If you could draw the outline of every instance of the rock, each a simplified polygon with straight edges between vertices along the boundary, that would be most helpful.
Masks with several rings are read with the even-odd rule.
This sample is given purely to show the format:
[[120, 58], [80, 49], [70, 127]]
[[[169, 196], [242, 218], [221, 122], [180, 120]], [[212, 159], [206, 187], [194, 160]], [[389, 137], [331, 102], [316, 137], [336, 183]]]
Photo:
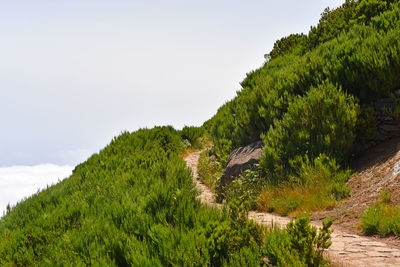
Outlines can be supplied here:
[[381, 126], [380, 127], [380, 128], [388, 132], [390, 132], [399, 131], [400, 129], [398, 125], [391, 125], [385, 124]]
[[259, 160], [263, 152], [263, 142], [259, 141], [244, 147], [240, 147], [234, 150], [229, 157], [226, 164], [223, 174], [221, 178], [221, 185], [225, 185], [235, 179], [238, 178], [241, 173], [246, 170], [251, 168], [254, 164], [258, 163]]
[[374, 139], [375, 140], [379, 141], [383, 141], [387, 139], [387, 136], [386, 136], [382, 134], [378, 132], [380, 131], [378, 131], [375, 136]]
[[263, 263], [267, 265], [267, 266], [271, 266], [272, 264], [268, 257], [264, 257], [266, 258], [263, 258]]
[[393, 131], [388, 133], [388, 137], [391, 138], [400, 136], [400, 130], [396, 131]]
[[396, 106], [400, 99], [399, 97], [395, 102], [390, 98], [382, 98], [384, 99], [379, 99], [365, 107], [374, 108], [374, 114], [376, 121], [376, 131], [375, 136], [367, 140], [363, 140], [364, 144], [358, 145], [355, 148], [354, 154], [358, 154], [370, 148], [375, 146], [380, 143], [389, 139], [400, 136], [400, 126], [398, 120], [393, 117], [392, 111], [396, 110]]

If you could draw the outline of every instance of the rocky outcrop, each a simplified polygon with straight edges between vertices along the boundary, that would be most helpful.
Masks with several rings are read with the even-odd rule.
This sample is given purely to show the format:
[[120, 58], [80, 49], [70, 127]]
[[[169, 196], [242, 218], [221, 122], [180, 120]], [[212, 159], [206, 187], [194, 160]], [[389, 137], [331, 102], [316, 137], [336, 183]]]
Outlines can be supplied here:
[[357, 149], [358, 153], [375, 146], [380, 143], [391, 138], [400, 136], [400, 126], [398, 120], [395, 119], [392, 114], [395, 109], [395, 104], [391, 98], [383, 98], [385, 99], [380, 99], [366, 107], [372, 107], [374, 111], [373, 115], [376, 119], [376, 132], [375, 136], [371, 139], [366, 141], [366, 143]]
[[221, 178], [221, 185], [225, 185], [229, 183], [233, 180], [239, 177], [242, 172], [251, 167], [258, 162], [263, 152], [263, 143], [260, 141], [253, 143], [244, 147], [240, 147], [234, 150], [229, 157], [226, 164], [223, 174]]

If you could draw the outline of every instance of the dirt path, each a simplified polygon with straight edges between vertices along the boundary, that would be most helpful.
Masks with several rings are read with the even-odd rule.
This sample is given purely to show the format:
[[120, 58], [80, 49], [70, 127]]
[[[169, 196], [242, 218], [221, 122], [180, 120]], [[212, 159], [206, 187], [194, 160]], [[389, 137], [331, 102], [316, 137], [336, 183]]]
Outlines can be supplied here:
[[[332, 235], [332, 245], [327, 252], [328, 257], [334, 262], [342, 266], [375, 266], [379, 267], [390, 266], [400, 266], [400, 249], [375, 240], [375, 239], [363, 236], [353, 234], [349, 234], [336, 229]], [[197, 164], [200, 152], [194, 152], [186, 157], [185, 160], [189, 168], [191, 168], [193, 173], [193, 178], [197, 187], [201, 193], [198, 197], [201, 201], [203, 203], [215, 206], [220, 206], [215, 201], [213, 193], [198, 179]], [[254, 219], [258, 224], [267, 225], [273, 222], [283, 227], [290, 222], [291, 218], [274, 215], [267, 213], [253, 212], [249, 212], [249, 219]], [[313, 221], [312, 224], [316, 226], [320, 227], [321, 223], [317, 221]]]

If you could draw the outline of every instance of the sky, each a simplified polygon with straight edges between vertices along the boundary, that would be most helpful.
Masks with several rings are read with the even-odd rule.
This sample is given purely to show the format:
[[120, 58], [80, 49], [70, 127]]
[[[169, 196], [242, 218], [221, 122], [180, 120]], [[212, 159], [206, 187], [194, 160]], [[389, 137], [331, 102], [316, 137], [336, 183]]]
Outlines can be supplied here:
[[307, 33], [312, 25], [316, 25], [321, 14], [326, 7], [337, 7], [345, 1], [334, 0], [284, 1], [250, 0], [246, 1], [228, 0], [177, 1], [93, 0], [69, 0], [5, 1], [1, 1], [0, 15], [0, 169], [12, 166], [26, 167], [47, 164], [60, 167], [61, 176], [65, 174], [63, 167], [70, 167], [79, 163], [108, 144], [112, 138], [124, 131], [134, 131], [140, 128], [158, 125], [172, 125], [178, 129], [186, 125], [200, 125], [216, 113], [218, 107], [234, 97], [247, 73], [261, 66], [264, 61], [263, 55], [271, 50], [275, 41], [292, 33]]

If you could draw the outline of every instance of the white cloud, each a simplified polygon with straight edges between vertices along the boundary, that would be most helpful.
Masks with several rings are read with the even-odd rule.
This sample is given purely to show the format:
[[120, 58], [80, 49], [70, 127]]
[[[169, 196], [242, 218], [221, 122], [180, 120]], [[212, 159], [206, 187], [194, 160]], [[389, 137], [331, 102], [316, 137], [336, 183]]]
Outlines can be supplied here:
[[8, 203], [12, 206], [25, 197], [28, 197], [35, 193], [40, 189], [44, 188], [48, 185], [52, 185], [65, 178], [70, 176], [74, 167], [66, 165], [64, 166], [60, 166], [52, 164], [40, 164], [42, 165], [30, 166], [20, 166], [4, 167], [0, 168], [0, 216], [2, 216]]

